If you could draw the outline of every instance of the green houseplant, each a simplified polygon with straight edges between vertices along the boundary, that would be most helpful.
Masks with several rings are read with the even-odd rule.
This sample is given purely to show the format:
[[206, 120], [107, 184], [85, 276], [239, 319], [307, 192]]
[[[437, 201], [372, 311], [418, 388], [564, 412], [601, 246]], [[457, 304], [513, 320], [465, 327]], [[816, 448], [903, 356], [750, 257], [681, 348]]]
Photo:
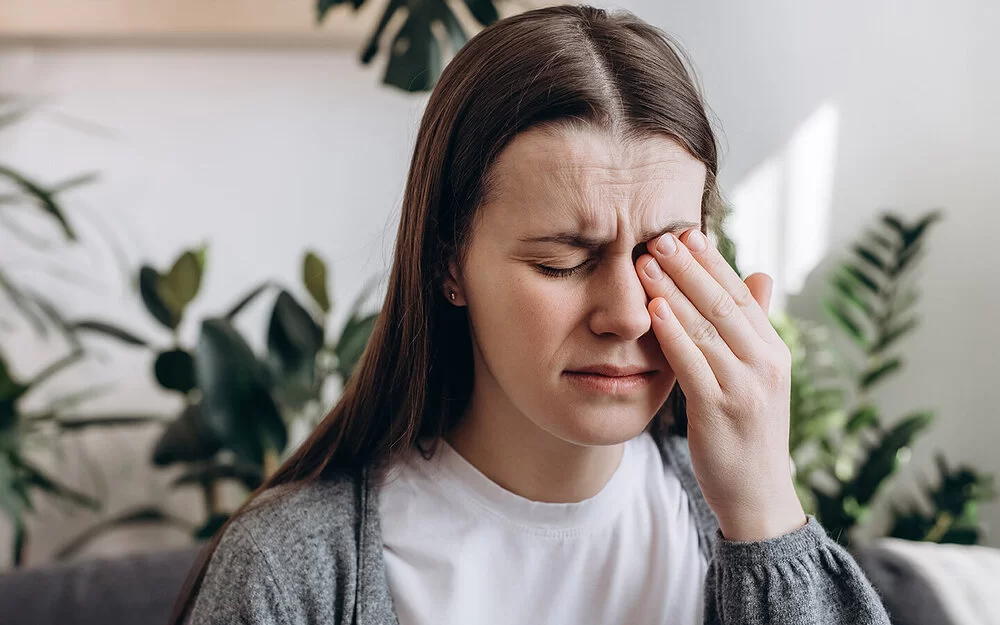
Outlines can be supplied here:
[[[53, 451], [59, 438], [89, 428], [149, 423], [152, 417], [132, 415], [110, 416], [81, 416], [70, 413], [74, 408], [95, 394], [95, 389], [88, 389], [47, 400], [40, 406], [26, 407], [34, 392], [42, 392], [55, 376], [79, 363], [87, 355], [76, 335], [50, 300], [18, 279], [16, 272], [0, 266], [0, 294], [12, 305], [9, 311], [28, 321], [32, 331], [42, 340], [57, 335], [63, 351], [34, 373], [18, 375], [9, 354], [0, 343], [0, 509], [12, 526], [12, 553], [14, 566], [20, 566], [25, 560], [29, 542], [27, 519], [34, 509], [34, 495], [41, 494], [75, 505], [97, 510], [101, 504], [95, 497], [78, 491], [50, 474], [35, 459], [36, 454]], [[12, 214], [19, 211], [34, 211], [47, 217], [55, 228], [58, 242], [72, 244], [79, 240], [62, 204], [62, 197], [68, 190], [95, 179], [90, 173], [54, 184], [45, 184], [7, 163], [0, 163], [0, 211]], [[0, 93], [0, 132], [8, 130], [31, 111], [17, 96]], [[19, 229], [11, 227], [16, 222], [4, 220], [4, 235], [25, 236]]]
[[[398, 13], [406, 16], [392, 40], [387, 53], [389, 57], [383, 80], [385, 84], [410, 92], [430, 91], [437, 82], [445, 62], [441, 44], [432, 28], [438, 24], [445, 30], [452, 55], [467, 43], [469, 37], [447, 0], [389, 0], [377, 25], [360, 57], [362, 64], [368, 65], [379, 52], [380, 40], [393, 17]], [[499, 14], [493, 0], [464, 0], [464, 4], [477, 22], [483, 26], [487, 26], [499, 20]], [[362, 7], [367, 0], [316, 0], [317, 24], [322, 23], [332, 8], [346, 4], [356, 10]]]
[[[919, 325], [913, 310], [920, 297], [911, 277], [924, 252], [924, 241], [932, 225], [942, 217], [936, 210], [910, 223], [888, 212], [851, 247], [853, 257], [843, 262], [829, 277], [831, 293], [824, 303], [825, 312], [852, 347], [846, 354], [837, 349], [826, 326], [774, 313], [772, 323], [792, 352], [792, 376], [790, 444], [796, 488], [806, 510], [816, 515], [833, 538], [848, 545], [853, 529], [867, 522], [876, 497], [909, 456], [911, 445], [933, 420], [932, 411], [916, 410], [887, 426], [871, 394], [876, 386], [902, 369], [903, 360], [892, 349]], [[974, 543], [982, 539], [977, 516], [978, 504], [994, 496], [992, 478], [965, 467], [951, 469], [939, 455], [938, 486], [924, 486], [932, 512], [925, 513], [916, 508], [904, 513], [895, 507], [891, 536], [917, 540]], [[719, 246], [735, 268], [735, 248], [723, 232]]]
[[[331, 334], [328, 321], [333, 305], [329, 296], [326, 265], [317, 254], [307, 251], [302, 260], [302, 283], [311, 299], [303, 303], [278, 285], [268, 281], [255, 287], [224, 313], [199, 320], [200, 333], [194, 346], [181, 345], [178, 331], [189, 305], [199, 294], [207, 251], [203, 248], [183, 251], [164, 273], [146, 264], [138, 270], [138, 290], [147, 311], [168, 331], [168, 341], [156, 341], [103, 320], [80, 320], [71, 324], [75, 331], [105, 334], [132, 346], [155, 351], [152, 374], [161, 387], [184, 397], [183, 409], [169, 421], [155, 447], [152, 462], [158, 466], [184, 465], [184, 469], [174, 486], [198, 485], [204, 494], [206, 522], [194, 530], [195, 537], [209, 537], [229, 517], [216, 492], [222, 481], [235, 480], [252, 491], [273, 471], [289, 447], [289, 426], [304, 418], [310, 428], [323, 405], [323, 388], [332, 379], [342, 384], [350, 376], [365, 347], [378, 314], [361, 311], [368, 289], [357, 299], [338, 335]], [[278, 291], [269, 315], [265, 355], [255, 353], [236, 326], [237, 317], [254, 301], [268, 290]], [[123, 520], [159, 518], [168, 519], [154, 510], [146, 509], [129, 513]]]

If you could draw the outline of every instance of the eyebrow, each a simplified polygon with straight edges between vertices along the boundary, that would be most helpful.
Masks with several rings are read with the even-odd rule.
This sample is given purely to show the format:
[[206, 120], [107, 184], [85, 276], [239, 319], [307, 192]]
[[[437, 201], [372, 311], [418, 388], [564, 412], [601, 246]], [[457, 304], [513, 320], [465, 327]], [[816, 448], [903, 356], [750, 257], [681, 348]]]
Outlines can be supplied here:
[[[534, 237], [523, 237], [518, 240], [527, 243], [555, 243], [592, 251], [599, 250], [611, 244], [613, 240], [601, 239], [586, 236], [578, 232], [561, 232], [549, 235]], [[690, 228], [701, 228], [701, 223], [684, 220], [673, 220], [662, 228], [649, 231], [643, 233], [640, 240], [644, 243], [652, 240], [668, 232], [676, 234]]]

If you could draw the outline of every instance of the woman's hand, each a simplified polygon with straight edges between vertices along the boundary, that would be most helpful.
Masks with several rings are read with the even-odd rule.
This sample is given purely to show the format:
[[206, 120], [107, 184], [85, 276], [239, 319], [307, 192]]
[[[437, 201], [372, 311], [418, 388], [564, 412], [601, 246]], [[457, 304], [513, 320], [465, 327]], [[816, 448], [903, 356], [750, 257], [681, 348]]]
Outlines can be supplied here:
[[716, 514], [724, 537], [729, 540], [760, 540], [785, 534], [805, 524], [806, 518], [792, 483], [788, 444], [789, 435], [791, 354], [767, 318], [772, 284], [767, 274], [753, 274], [744, 283], [700, 230], [692, 229], [678, 237], [668, 233], [649, 243], [649, 252], [638, 259], [635, 267], [651, 300], [648, 306], [653, 330], [686, 398], [689, 446], [694, 471], [708, 504]]

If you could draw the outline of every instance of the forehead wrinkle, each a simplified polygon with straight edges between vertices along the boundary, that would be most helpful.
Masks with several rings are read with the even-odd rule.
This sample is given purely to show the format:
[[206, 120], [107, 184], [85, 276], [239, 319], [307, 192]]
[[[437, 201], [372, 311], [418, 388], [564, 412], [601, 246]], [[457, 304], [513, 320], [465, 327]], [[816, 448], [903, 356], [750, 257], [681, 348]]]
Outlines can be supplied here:
[[[625, 149], [613, 142], [602, 144], [603, 150], [589, 149], [594, 144], [577, 141], [577, 137], [561, 135], [540, 137], [528, 134], [517, 137], [499, 159], [497, 172], [503, 188], [499, 194], [506, 223], [518, 229], [540, 233], [576, 231], [591, 238], [618, 239], [618, 231], [624, 229], [634, 230], [637, 236], [655, 228], [664, 228], [663, 219], [680, 217], [679, 211], [688, 201], [677, 195], [677, 191], [689, 192], [687, 178], [693, 173], [704, 175], [704, 165], [687, 157], [682, 147], [674, 145], [673, 149], [642, 142]], [[690, 199], [700, 204], [700, 188], [699, 197]], [[700, 168], [702, 172], [693, 172], [692, 167]], [[673, 183], [682, 185], [675, 189]]]
[[654, 178], [625, 181], [610, 186], [603, 184], [590, 187], [597, 192], [584, 194], [584, 202], [579, 205], [578, 223], [582, 233], [599, 235], [606, 234], [606, 238], [614, 240], [622, 236], [650, 231], [661, 225], [655, 223], [657, 200], [664, 191]]

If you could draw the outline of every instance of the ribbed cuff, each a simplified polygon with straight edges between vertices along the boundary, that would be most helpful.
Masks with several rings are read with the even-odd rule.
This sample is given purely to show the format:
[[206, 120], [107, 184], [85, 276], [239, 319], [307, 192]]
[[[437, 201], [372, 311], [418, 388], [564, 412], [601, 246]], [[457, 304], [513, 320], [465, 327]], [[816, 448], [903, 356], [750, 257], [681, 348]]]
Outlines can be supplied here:
[[724, 539], [721, 530], [717, 530], [717, 539], [715, 547], [716, 557], [721, 560], [734, 565], [759, 563], [763, 561], [798, 557], [804, 553], [817, 550], [830, 540], [819, 521], [813, 515], [807, 515], [807, 521], [805, 525], [784, 535], [758, 541], [736, 541]]

